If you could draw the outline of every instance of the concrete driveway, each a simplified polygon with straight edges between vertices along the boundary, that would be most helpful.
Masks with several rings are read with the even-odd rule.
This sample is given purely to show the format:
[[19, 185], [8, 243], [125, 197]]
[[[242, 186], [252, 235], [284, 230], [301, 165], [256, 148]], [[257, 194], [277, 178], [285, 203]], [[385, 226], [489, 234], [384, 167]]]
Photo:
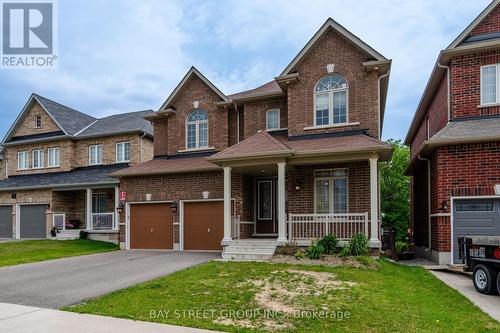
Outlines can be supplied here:
[[17, 304], [56, 309], [65, 306], [73, 304], [142, 282], [149, 280], [218, 258], [220, 254], [212, 253], [167, 252], [157, 251], [117, 251], [106, 253], [60, 259], [0, 268], [0, 302]]

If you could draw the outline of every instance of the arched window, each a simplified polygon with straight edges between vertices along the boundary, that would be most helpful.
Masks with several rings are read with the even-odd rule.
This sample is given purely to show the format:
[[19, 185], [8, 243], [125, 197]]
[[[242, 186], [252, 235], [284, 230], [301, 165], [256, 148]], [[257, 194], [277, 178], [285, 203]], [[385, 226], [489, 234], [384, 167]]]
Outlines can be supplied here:
[[196, 109], [189, 113], [186, 120], [186, 143], [187, 149], [205, 148], [208, 147], [208, 116], [205, 110], [200, 109]]
[[338, 74], [332, 74], [324, 77], [319, 80], [315, 87], [315, 126], [325, 126], [346, 123], [348, 122], [348, 84], [344, 77]]

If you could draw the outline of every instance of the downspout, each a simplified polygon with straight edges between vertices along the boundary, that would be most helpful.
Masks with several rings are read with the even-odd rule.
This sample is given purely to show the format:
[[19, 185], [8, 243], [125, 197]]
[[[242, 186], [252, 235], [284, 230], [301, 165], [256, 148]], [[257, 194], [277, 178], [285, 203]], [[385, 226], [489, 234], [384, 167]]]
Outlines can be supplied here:
[[424, 158], [423, 158], [419, 155], [418, 154], [418, 159], [422, 161], [426, 161], [427, 163], [428, 193], [428, 252], [430, 256], [432, 245], [432, 230], [431, 225], [432, 219], [431, 215], [432, 211], [431, 204], [431, 164], [430, 159]]
[[140, 145], [139, 158], [139, 163], [142, 163], [143, 161], [143, 139], [147, 134], [145, 131], [142, 136], [140, 138], [139, 147]]
[[451, 71], [449, 66], [440, 64], [441, 63], [437, 62], [437, 66], [440, 68], [446, 69], [447, 73], [447, 106], [448, 118], [448, 122], [451, 121]]
[[237, 143], [241, 142], [240, 141], [240, 118], [239, 111], [237, 107], [237, 103], [233, 101], [234, 106], [237, 114]]
[[390, 74], [390, 70], [389, 68], [388, 72], [378, 77], [378, 98], [377, 96], [378, 103], [378, 129], [379, 139], [381, 139], [381, 129], [382, 131], [381, 124], [381, 99], [380, 101], [381, 95], [381, 87], [380, 83], [382, 79], [388, 77]]

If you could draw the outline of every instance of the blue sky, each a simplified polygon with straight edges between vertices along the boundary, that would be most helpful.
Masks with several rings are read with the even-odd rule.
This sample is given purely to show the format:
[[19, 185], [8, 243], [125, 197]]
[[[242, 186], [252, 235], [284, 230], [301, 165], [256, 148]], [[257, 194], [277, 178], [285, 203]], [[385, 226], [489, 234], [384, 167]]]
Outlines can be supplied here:
[[158, 108], [190, 67], [194, 65], [227, 94], [255, 87], [269, 81], [280, 73], [328, 17], [333, 18], [388, 58], [393, 59], [393, 63], [383, 138], [404, 138], [439, 51], [444, 48], [489, 4], [491, 0], [415, 0], [411, 1], [379, 0], [375, 6], [372, 0], [353, 1], [343, 0], [310, 1], [268, 0], [236, 1], [163, 1], [159, 0], [113, 1], [86, 0], [78, 1], [60, 0], [58, 4], [59, 26], [59, 68], [54, 70], [0, 70], [0, 136], [4, 135], [32, 92], [40, 94], [97, 117], [123, 112]]

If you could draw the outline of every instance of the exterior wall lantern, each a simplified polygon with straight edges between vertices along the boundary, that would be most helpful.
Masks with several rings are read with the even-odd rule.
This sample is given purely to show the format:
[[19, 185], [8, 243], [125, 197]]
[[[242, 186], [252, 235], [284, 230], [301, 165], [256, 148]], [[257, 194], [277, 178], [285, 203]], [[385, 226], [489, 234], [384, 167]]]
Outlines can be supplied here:
[[171, 208], [173, 212], [176, 212], [178, 208], [178, 203], [175, 201], [174, 200], [171, 204]]

